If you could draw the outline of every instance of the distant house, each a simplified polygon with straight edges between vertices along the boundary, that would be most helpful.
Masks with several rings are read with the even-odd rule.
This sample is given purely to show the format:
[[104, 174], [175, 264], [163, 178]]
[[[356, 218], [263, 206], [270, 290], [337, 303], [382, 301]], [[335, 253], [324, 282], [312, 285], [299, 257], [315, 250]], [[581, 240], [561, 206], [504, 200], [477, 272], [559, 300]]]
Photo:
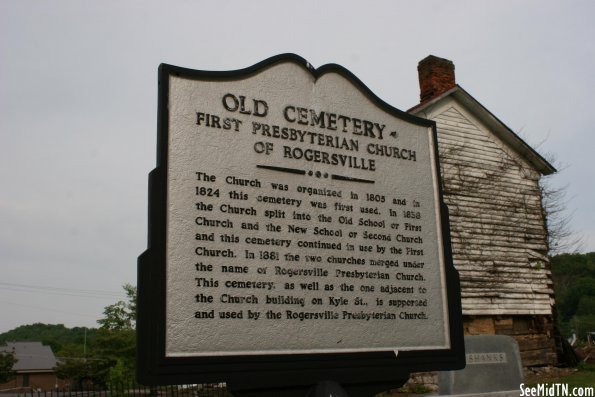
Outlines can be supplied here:
[[524, 366], [557, 364], [553, 311], [554, 299], [548, 253], [548, 236], [539, 181], [541, 177], [556, 172], [555, 168], [538, 153], [459, 85], [455, 82], [454, 65], [450, 60], [430, 56], [419, 62], [420, 104], [410, 109], [410, 114], [436, 121], [445, 201], [449, 208], [454, 265], [460, 274], [465, 334], [503, 334], [513, 336], [519, 343]]
[[57, 362], [51, 347], [43, 345], [41, 342], [9, 342], [4, 346], [0, 346], [0, 352], [13, 353], [17, 360], [13, 368], [16, 373], [16, 378], [6, 383], [0, 385], [0, 391], [8, 389], [34, 389], [49, 390], [62, 386], [62, 382], [57, 378], [54, 369]]

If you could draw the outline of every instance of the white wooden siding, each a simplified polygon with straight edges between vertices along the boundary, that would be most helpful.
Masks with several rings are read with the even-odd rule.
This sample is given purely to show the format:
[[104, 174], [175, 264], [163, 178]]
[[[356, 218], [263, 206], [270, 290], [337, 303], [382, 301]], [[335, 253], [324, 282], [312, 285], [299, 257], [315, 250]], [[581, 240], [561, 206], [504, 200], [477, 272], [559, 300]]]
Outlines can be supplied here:
[[445, 201], [449, 208], [454, 265], [460, 273], [461, 282], [463, 315], [523, 315], [552, 314], [553, 294], [551, 276], [547, 262], [547, 239], [540, 199], [539, 174], [455, 103], [451, 103], [448, 107], [430, 117], [437, 123], [439, 148]]

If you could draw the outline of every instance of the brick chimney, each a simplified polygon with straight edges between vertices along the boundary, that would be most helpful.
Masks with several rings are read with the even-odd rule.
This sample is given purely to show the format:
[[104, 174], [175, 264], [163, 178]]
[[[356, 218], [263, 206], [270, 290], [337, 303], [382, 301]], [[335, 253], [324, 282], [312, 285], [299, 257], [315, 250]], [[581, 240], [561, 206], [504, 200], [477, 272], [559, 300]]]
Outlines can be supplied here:
[[418, 71], [420, 90], [420, 104], [437, 97], [452, 88], [456, 86], [454, 69], [455, 69], [453, 62], [449, 60], [430, 55], [419, 62], [418, 67]]

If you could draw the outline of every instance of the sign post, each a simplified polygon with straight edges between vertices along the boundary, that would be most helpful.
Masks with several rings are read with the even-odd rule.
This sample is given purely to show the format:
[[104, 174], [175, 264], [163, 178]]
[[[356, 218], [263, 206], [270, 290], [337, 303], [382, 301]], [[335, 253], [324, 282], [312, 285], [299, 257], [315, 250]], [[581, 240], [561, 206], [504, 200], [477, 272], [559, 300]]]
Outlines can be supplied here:
[[458, 275], [452, 265], [447, 212], [442, 199], [434, 122], [408, 115], [384, 103], [347, 70], [335, 64], [315, 69], [297, 55], [286, 54], [268, 59], [248, 69], [229, 72], [203, 72], [162, 64], [159, 73], [158, 165], [150, 175], [149, 208], [149, 248], [139, 259], [138, 302], [138, 379], [145, 384], [174, 383], [225, 382], [240, 389], [306, 388], [325, 380], [338, 381], [346, 390], [405, 382], [410, 371], [456, 369], [465, 366]]

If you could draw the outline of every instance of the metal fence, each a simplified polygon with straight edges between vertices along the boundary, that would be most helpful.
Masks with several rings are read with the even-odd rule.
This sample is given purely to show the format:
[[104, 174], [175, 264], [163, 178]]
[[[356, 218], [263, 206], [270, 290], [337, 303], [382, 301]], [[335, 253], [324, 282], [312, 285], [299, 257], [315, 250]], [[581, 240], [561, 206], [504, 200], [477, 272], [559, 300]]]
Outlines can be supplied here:
[[152, 387], [146, 386], [119, 384], [112, 384], [106, 389], [97, 389], [99, 388], [78, 390], [65, 389], [42, 390], [31, 388], [22, 388], [18, 390], [12, 390], [0, 393], [0, 397], [232, 397], [232, 394], [228, 392], [225, 384], [207, 384], [158, 386]]

